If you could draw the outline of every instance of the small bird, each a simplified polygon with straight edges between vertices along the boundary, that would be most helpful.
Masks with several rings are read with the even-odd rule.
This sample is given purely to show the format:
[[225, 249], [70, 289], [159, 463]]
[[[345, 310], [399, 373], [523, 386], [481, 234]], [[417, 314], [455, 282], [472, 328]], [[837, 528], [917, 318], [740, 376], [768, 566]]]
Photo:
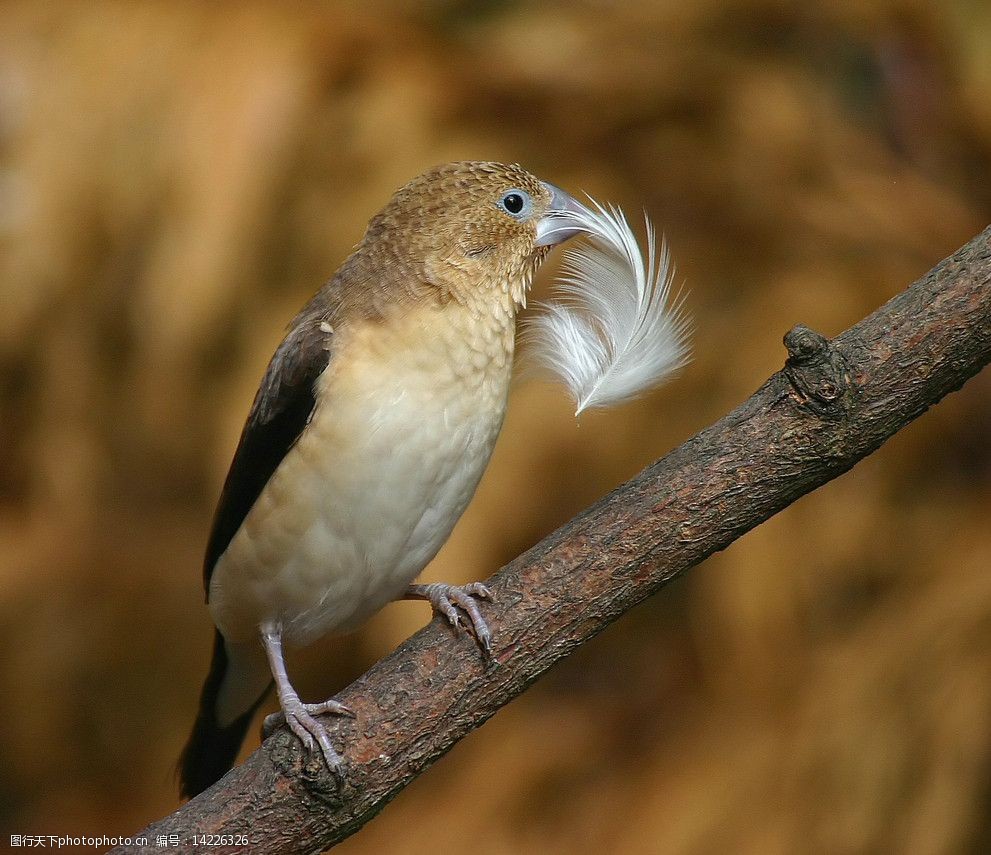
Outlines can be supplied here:
[[411, 584], [444, 543], [475, 492], [503, 422], [513, 362], [516, 318], [536, 270], [551, 248], [581, 231], [573, 216], [584, 208], [569, 195], [518, 166], [487, 162], [458, 162], [434, 168], [403, 186], [371, 221], [358, 247], [290, 324], [263, 377], [226, 478], [206, 550], [204, 573], [208, 606], [216, 627], [212, 662], [202, 690], [198, 715], [180, 761], [181, 790], [189, 798], [216, 782], [233, 763], [254, 713], [274, 684], [282, 711], [266, 719], [266, 731], [284, 722], [308, 750], [319, 750], [329, 770], [340, 775], [341, 762], [318, 715], [353, 713], [337, 700], [303, 704], [287, 676], [282, 646], [306, 646], [324, 635], [348, 632], [393, 599], [425, 599], [457, 629], [463, 609], [482, 648], [489, 649], [491, 636], [476, 602], [491, 595], [483, 585]]

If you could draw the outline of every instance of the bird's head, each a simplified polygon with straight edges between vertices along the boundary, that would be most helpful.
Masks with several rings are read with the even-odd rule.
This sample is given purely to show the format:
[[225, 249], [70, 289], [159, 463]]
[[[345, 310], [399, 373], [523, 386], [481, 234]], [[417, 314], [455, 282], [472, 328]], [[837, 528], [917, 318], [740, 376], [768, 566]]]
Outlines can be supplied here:
[[490, 162], [456, 162], [433, 168], [398, 190], [385, 208], [370, 222], [364, 245], [387, 246], [408, 265], [412, 265], [423, 282], [445, 291], [456, 299], [473, 302], [505, 296], [512, 310], [523, 303], [535, 270], [552, 247], [577, 233], [577, 229], [554, 214], [574, 210], [580, 205], [562, 190], [540, 180], [519, 166]]

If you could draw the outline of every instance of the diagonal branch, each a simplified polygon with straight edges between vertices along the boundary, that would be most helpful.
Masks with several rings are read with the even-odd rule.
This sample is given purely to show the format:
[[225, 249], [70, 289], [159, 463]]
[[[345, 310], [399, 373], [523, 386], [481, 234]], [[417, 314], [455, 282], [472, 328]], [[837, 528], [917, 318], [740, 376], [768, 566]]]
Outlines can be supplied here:
[[494, 662], [487, 665], [474, 645], [455, 638], [437, 619], [337, 696], [357, 713], [356, 721], [334, 718], [335, 741], [349, 764], [347, 788], [340, 794], [318, 762], [306, 762], [298, 742], [282, 729], [208, 791], [142, 832], [149, 842], [113, 851], [158, 851], [156, 835], [178, 835], [185, 852], [193, 848], [192, 835], [232, 835], [233, 846], [210, 847], [215, 852], [291, 853], [320, 851], [354, 833], [421, 772], [557, 662], [647, 596], [805, 494], [840, 475], [991, 361], [991, 227], [880, 309], [832, 341], [800, 325], [786, 335], [787, 364], [742, 405], [582, 513], [494, 575], [489, 583], [498, 600], [484, 609], [494, 635]]

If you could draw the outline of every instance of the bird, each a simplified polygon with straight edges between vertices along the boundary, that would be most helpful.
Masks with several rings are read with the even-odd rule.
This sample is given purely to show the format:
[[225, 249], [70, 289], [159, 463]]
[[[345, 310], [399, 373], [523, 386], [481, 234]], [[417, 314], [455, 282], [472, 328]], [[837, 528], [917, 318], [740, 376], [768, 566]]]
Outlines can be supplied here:
[[212, 657], [192, 731], [178, 764], [182, 795], [192, 797], [218, 781], [233, 764], [254, 715], [274, 686], [281, 710], [265, 719], [264, 732], [285, 723], [309, 752], [318, 752], [329, 771], [340, 778], [343, 765], [320, 716], [354, 714], [340, 702], [303, 703], [287, 675], [283, 648], [303, 648], [323, 636], [347, 633], [395, 599], [425, 599], [458, 630], [464, 613], [482, 650], [491, 651], [491, 635], [478, 604], [492, 595], [484, 585], [414, 584], [415, 579], [438, 552], [470, 501], [488, 463], [505, 414], [514, 357], [516, 319], [537, 269], [553, 247], [582, 231], [572, 218], [583, 207], [572, 196], [515, 164], [465, 161], [436, 166], [405, 184], [369, 222], [363, 238], [331, 278], [291, 321], [261, 380], [221, 492], [203, 560], [206, 601], [215, 626]]

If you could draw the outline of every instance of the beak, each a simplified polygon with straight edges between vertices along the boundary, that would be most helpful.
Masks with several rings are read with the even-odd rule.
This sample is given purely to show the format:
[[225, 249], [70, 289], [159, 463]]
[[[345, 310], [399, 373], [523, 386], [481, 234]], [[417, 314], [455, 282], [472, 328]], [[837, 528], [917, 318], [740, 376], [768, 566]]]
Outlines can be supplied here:
[[587, 209], [567, 193], [552, 184], [541, 182], [551, 195], [551, 201], [548, 210], [536, 223], [536, 247], [553, 247], [585, 231], [579, 223], [579, 216], [589, 213]]

